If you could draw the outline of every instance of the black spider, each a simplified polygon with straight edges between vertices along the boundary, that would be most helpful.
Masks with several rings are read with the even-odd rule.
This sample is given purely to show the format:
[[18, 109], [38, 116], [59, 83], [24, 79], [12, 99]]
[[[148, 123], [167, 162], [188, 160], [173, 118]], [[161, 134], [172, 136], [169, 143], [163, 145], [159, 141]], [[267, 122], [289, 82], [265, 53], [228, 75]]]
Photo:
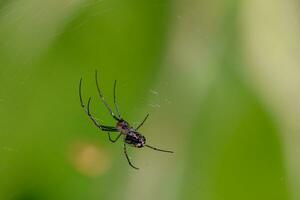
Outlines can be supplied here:
[[[114, 103], [117, 116], [114, 113], [104, 98], [99, 87], [97, 75], [97, 71], [95, 71], [95, 79], [98, 92], [100, 98], [103, 103], [110, 113], [110, 114], [117, 122], [115, 127], [109, 126], [107, 126], [100, 124], [90, 112], [90, 107], [91, 97], [89, 97], [88, 102], [86, 107], [83, 102], [81, 92], [82, 78], [80, 79], [79, 88], [79, 94], [81, 106], [89, 117], [97, 127], [101, 129], [102, 131], [106, 131], [108, 134], [109, 140], [114, 143], [115, 142], [119, 139], [122, 134], [124, 137], [124, 152], [129, 165], [135, 169], [139, 169], [138, 168], [134, 166], [131, 162], [127, 153], [126, 143], [134, 147], [138, 148], [147, 147], [152, 149], [155, 150], [164, 152], [173, 153], [172, 151], [165, 150], [159, 149], [157, 148], [146, 144], [146, 139], [143, 135], [138, 132], [138, 129], [143, 125], [147, 118], [148, 118], [149, 114], [147, 114], [143, 121], [135, 128], [129, 125], [129, 123], [121, 117], [118, 106], [116, 100], [116, 81], [115, 79], [114, 86]], [[110, 132], [119, 132], [119, 135], [114, 139], [111, 138]]]

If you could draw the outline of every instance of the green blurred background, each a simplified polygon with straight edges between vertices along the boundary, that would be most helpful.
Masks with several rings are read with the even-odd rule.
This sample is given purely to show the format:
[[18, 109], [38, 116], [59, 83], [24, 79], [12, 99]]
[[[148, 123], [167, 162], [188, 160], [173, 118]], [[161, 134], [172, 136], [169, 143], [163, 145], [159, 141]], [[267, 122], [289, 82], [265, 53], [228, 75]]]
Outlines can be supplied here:
[[[130, 200], [179, 200], [183, 199], [222, 200], [300, 200], [300, 133], [300, 27], [300, 2], [293, 0], [241, 0], [214, 1], [192, 0], [154, 0], [148, 1], [128, 0], [1, 0], [0, 5], [0, 200], [83, 200], [115, 199]], [[118, 80], [117, 94], [120, 109], [125, 119], [136, 125], [150, 112], [150, 117], [141, 130], [151, 145], [176, 151], [172, 155], [145, 149], [128, 149], [132, 161], [140, 170], [130, 168], [123, 154], [122, 140], [112, 145], [108, 140], [107, 135], [97, 129], [84, 113], [79, 104], [78, 89], [79, 79], [83, 76], [83, 95], [85, 100], [92, 96], [91, 110], [102, 123], [111, 125], [115, 123], [97, 97], [94, 75], [95, 68], [99, 71], [100, 81], [106, 99], [112, 104], [113, 80]]]

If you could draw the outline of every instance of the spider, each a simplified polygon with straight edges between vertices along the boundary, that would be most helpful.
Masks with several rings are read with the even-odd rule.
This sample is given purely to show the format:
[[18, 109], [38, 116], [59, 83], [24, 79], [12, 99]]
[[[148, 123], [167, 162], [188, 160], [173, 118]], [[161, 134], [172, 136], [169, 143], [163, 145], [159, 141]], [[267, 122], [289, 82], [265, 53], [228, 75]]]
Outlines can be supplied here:
[[[169, 153], [173, 153], [173, 151], [165, 150], [154, 147], [146, 144], [146, 139], [139, 131], [138, 133], [139, 128], [143, 125], [149, 116], [149, 114], [147, 114], [141, 123], [135, 128], [130, 125], [127, 121], [122, 118], [117, 104], [116, 97], [116, 88], [117, 80], [114, 81], [114, 91], [113, 95], [116, 114], [113, 111], [109, 105], [106, 101], [101, 91], [98, 83], [98, 79], [97, 70], [95, 72], [95, 78], [98, 94], [102, 102], [109, 112], [112, 117], [116, 120], [116, 127], [103, 125], [97, 121], [93, 115], [91, 114], [90, 109], [91, 97], [89, 97], [88, 102], [86, 107], [84, 103], [81, 92], [82, 84], [82, 78], [80, 79], [79, 86], [79, 93], [80, 103], [85, 112], [92, 121], [100, 130], [105, 131], [108, 135], [109, 140], [114, 144], [123, 134], [124, 141], [123, 150], [127, 160], [130, 166], [135, 169], [139, 169], [132, 164], [128, 155], [127, 150], [127, 145], [138, 148], [147, 147], [157, 151], [165, 152]], [[114, 139], [111, 138], [111, 132], [119, 132], [118, 136]]]

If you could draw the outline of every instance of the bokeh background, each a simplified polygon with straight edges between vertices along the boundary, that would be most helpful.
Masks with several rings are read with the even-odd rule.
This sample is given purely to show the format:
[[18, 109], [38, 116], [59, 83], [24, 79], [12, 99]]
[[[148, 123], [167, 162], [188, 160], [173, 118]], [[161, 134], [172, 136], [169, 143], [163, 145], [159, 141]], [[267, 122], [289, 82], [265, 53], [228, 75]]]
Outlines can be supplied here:
[[[124, 0], [0, 0], [0, 200], [83, 200], [120, 200], [179, 200], [183, 199], [222, 200], [300, 200], [300, 46], [300, 3], [295, 0], [225, 0], [204, 1], [200, 0], [154, 0], [148, 1]], [[128, 149], [132, 161], [140, 170], [130, 168], [123, 154], [122, 141], [112, 144], [108, 141], [107, 135], [97, 129], [84, 113], [79, 104], [78, 89], [79, 79], [83, 76], [83, 95], [85, 100], [92, 96], [91, 110], [102, 123], [111, 125], [115, 123], [97, 97], [94, 75], [95, 68], [99, 71], [101, 87], [107, 100], [112, 103], [113, 81], [118, 79], [117, 94], [120, 109], [125, 119], [136, 125], [149, 113], [150, 117], [141, 130], [151, 145], [176, 151], [173, 155], [145, 149]]]

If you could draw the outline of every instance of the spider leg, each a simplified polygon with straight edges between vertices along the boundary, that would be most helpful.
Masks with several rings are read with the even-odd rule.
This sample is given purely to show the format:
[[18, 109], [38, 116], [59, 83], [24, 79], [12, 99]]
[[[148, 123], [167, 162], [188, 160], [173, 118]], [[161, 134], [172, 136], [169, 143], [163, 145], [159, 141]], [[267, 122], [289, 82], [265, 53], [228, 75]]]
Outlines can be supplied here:
[[131, 167], [138, 170], [140, 168], [135, 167], [131, 162], [129, 157], [127, 153], [126, 143], [124, 143], [124, 153], [128, 162]]
[[90, 118], [94, 123], [95, 125], [105, 131], [119, 132], [118, 131], [115, 127], [108, 126], [102, 125], [99, 124], [99, 123], [90, 112], [90, 105], [91, 97], [89, 97], [88, 102], [87, 109], [87, 113]]
[[82, 97], [81, 91], [82, 83], [82, 78], [80, 79], [79, 88], [79, 92], [80, 102], [81, 106], [89, 117], [97, 127], [101, 129], [102, 131], [106, 131], [117, 132], [119, 131], [114, 127], [102, 125], [98, 122], [90, 112], [90, 106], [91, 96], [88, 101], [87, 108], [86, 107], [84, 104]]
[[121, 117], [118, 106], [116, 99], [116, 85], [117, 81], [115, 79], [114, 86], [114, 102], [115, 108], [119, 118], [121, 118]]
[[142, 121], [136, 129], [137, 130], [142, 126], [149, 116], [149, 114], [147, 114], [143, 121]]
[[145, 146], [154, 150], [159, 151], [170, 153], [175, 153], [172, 151], [166, 150], [155, 148], [157, 147], [153, 147], [149, 145], [145, 145]]
[[114, 143], [119, 139], [122, 134], [121, 132], [115, 139], [112, 139], [110, 133], [110, 132], [107, 132], [109, 137], [109, 140]]
[[117, 117], [116, 117], [112, 110], [104, 98], [104, 97], [101, 91], [98, 83], [98, 79], [97, 70], [95, 72], [95, 76], [96, 84], [99, 96], [101, 100], [110, 113], [113, 118], [118, 121], [121, 120]]

